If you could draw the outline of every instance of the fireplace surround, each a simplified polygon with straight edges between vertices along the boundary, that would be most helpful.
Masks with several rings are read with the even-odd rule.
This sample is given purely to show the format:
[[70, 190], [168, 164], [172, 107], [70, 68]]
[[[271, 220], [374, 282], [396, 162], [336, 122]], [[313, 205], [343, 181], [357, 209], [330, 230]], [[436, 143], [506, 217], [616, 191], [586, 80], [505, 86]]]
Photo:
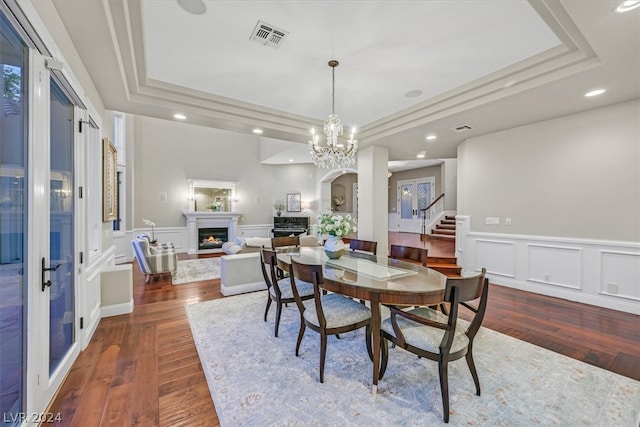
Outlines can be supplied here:
[[[217, 241], [231, 241], [236, 239], [238, 219], [242, 214], [231, 212], [196, 212], [190, 211], [182, 213], [187, 219], [187, 228], [189, 236], [189, 241], [187, 253], [192, 254], [222, 252], [222, 243]], [[203, 245], [202, 238], [199, 231], [204, 229], [219, 230], [215, 233], [209, 233], [212, 237], [211, 242]], [[226, 231], [226, 239], [222, 230]]]

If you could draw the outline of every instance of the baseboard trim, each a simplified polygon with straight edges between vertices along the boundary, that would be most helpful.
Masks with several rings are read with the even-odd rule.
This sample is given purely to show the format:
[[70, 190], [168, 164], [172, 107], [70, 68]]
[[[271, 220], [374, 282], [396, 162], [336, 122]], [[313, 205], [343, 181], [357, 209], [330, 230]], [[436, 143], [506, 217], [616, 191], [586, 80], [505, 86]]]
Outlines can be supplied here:
[[225, 286], [225, 284], [221, 282], [221, 291], [222, 295], [227, 296], [257, 291], [266, 289], [266, 285], [264, 281], [256, 282], [245, 284], [229, 286]]
[[134, 304], [133, 298], [128, 302], [119, 304], [115, 304], [101, 307], [101, 318], [110, 317], [124, 314], [128, 314], [133, 312]]

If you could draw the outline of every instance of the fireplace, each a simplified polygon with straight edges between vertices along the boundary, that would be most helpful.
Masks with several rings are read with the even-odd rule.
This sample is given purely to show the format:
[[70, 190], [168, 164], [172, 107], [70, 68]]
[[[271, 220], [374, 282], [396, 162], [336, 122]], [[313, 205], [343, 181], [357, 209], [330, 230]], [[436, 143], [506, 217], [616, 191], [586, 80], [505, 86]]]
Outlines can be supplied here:
[[[222, 252], [222, 243], [235, 240], [237, 235], [238, 221], [241, 215], [240, 213], [228, 212], [182, 212], [187, 219], [188, 237], [189, 235], [187, 253], [189, 254], [212, 253]], [[215, 242], [207, 242], [204, 249], [202, 245], [203, 238], [207, 238], [210, 236], [202, 236], [199, 231], [204, 229], [215, 230], [222, 229], [225, 235], [212, 234], [212, 240], [218, 239], [223, 241], [219, 245]]]
[[228, 232], [228, 228], [198, 228], [198, 249], [201, 250], [220, 249], [225, 242], [228, 241], [229, 236]]

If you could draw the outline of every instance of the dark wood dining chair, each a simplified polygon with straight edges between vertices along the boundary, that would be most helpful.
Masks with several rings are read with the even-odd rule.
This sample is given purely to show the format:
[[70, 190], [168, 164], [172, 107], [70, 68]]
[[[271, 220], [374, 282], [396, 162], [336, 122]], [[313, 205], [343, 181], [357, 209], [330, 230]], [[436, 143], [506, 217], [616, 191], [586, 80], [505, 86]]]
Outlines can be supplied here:
[[[480, 396], [480, 385], [472, 353], [474, 339], [481, 325], [486, 309], [489, 282], [485, 276], [486, 270], [483, 268], [481, 273], [471, 277], [447, 278], [445, 290], [445, 301], [450, 304], [448, 315], [426, 307], [404, 311], [395, 307], [390, 307], [391, 316], [383, 322], [381, 327], [382, 347], [382, 357], [379, 378], [383, 378], [387, 367], [389, 356], [388, 342], [392, 342], [398, 347], [424, 358], [438, 362], [444, 421], [449, 422], [448, 363], [465, 357], [475, 385], [477, 395]], [[460, 307], [470, 310], [473, 315], [471, 322], [459, 319], [458, 315]], [[469, 302], [478, 300], [475, 306]]]
[[[294, 292], [294, 297], [302, 316], [295, 352], [296, 356], [299, 356], [299, 350], [307, 326], [320, 334], [320, 363], [319, 378], [320, 382], [324, 383], [324, 371], [327, 343], [327, 337], [359, 329], [365, 327], [365, 338], [367, 351], [371, 360], [373, 360], [371, 337], [371, 312], [369, 308], [343, 295], [336, 293], [322, 294], [321, 289], [324, 283], [322, 265], [304, 264], [292, 259], [290, 269], [290, 278]], [[301, 289], [293, 285], [295, 279], [297, 283], [304, 282], [311, 283], [313, 287], [314, 304], [303, 305], [302, 295], [296, 289]]]
[[404, 246], [400, 245], [391, 245], [390, 250], [390, 257], [395, 259], [410, 260], [408, 261], [420, 262], [423, 266], [427, 266], [428, 253], [428, 249], [424, 248], [420, 248]]
[[[276, 303], [276, 315], [274, 329], [275, 337], [278, 337], [279, 324], [283, 305], [295, 302], [294, 295], [292, 289], [292, 282], [289, 277], [282, 278], [278, 278], [278, 271], [276, 252], [262, 247], [261, 252], [261, 266], [264, 279], [267, 286], [268, 296], [264, 317], [264, 321], [267, 322], [267, 317], [272, 301]], [[297, 289], [300, 300], [308, 300], [313, 298], [313, 286], [309, 283], [298, 283]]]
[[356, 239], [350, 239], [349, 247], [353, 251], [360, 251], [368, 253], [373, 255], [377, 255], [377, 242], [373, 241], [362, 240]]
[[279, 247], [300, 247], [300, 239], [298, 235], [294, 236], [271, 237], [271, 247], [275, 249]]
[[[271, 248], [273, 249], [285, 247], [300, 247], [300, 240], [299, 236], [295, 235], [296, 236], [289, 236], [271, 237]], [[276, 271], [278, 279], [282, 279], [288, 277], [288, 272], [278, 269]]]

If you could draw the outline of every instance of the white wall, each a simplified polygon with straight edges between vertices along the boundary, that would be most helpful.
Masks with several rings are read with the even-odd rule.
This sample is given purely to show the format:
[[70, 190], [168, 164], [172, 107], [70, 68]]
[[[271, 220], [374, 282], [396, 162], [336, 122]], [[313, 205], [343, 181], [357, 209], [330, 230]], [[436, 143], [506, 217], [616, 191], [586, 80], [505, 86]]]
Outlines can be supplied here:
[[[640, 242], [640, 102], [636, 100], [470, 139], [458, 147], [458, 213], [472, 217], [472, 231], [628, 241]], [[500, 217], [501, 226], [485, 225], [485, 217]], [[506, 217], [512, 218], [512, 226], [503, 225]]]
[[[475, 271], [486, 267], [492, 282], [530, 291], [633, 313], [640, 313], [640, 103], [636, 100], [470, 139], [458, 148], [458, 206], [456, 248], [457, 261], [466, 270]], [[485, 217], [498, 217], [501, 225], [485, 225]], [[512, 225], [505, 225], [505, 218], [511, 218]]]
[[[315, 168], [312, 164], [298, 165], [273, 165], [261, 164], [259, 158], [259, 137], [168, 120], [135, 116], [133, 122], [133, 219], [131, 227], [144, 228], [141, 218], [151, 218], [158, 228], [167, 227], [184, 227], [187, 221], [181, 213], [188, 209], [188, 191], [187, 179], [203, 179], [236, 182], [236, 193], [239, 199], [234, 210], [243, 214], [238, 225], [272, 224], [274, 214], [273, 201], [277, 199], [286, 200], [286, 193], [301, 193], [302, 200], [315, 199]], [[166, 202], [160, 200], [166, 193]]]

